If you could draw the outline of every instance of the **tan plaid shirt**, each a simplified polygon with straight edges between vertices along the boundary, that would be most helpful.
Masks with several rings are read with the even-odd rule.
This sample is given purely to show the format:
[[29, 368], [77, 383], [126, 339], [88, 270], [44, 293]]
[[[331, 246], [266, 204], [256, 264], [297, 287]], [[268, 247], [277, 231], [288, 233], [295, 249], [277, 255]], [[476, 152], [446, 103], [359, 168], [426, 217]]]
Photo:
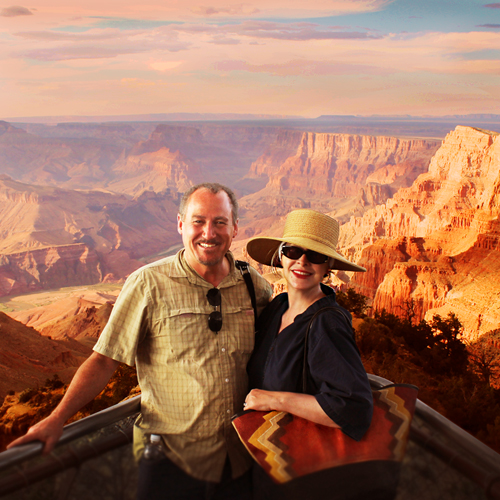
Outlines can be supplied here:
[[[214, 309], [208, 302], [206, 295], [212, 285], [200, 277], [187, 263], [182, 249], [178, 254], [140, 268], [128, 278], [115, 305], [108, 323], [94, 348], [99, 353], [129, 365], [136, 365], [141, 392], [141, 415], [136, 424], [143, 433], [163, 434], [169, 458], [189, 474], [201, 480], [219, 481], [227, 454], [230, 458], [234, 478], [240, 475], [249, 467], [249, 457], [231, 425], [231, 416], [241, 410], [248, 388], [246, 366], [254, 344], [254, 315], [249, 294], [240, 271], [235, 268], [233, 254], [226, 254], [231, 264], [231, 273], [217, 286], [221, 290], [223, 326], [217, 335], [208, 328], [208, 316]], [[271, 287], [255, 270], [251, 269], [259, 309], [264, 308], [271, 295]]]

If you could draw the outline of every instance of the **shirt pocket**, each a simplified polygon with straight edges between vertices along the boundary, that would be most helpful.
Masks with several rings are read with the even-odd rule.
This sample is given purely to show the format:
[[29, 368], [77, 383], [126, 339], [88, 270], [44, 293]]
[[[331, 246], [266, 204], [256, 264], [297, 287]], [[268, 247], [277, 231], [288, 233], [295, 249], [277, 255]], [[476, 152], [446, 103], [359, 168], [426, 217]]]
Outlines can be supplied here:
[[255, 332], [254, 317], [254, 313], [253, 309], [243, 308], [233, 308], [225, 313], [223, 310], [223, 327], [229, 341], [229, 345], [233, 346], [235, 350], [241, 353], [251, 353], [254, 347]]
[[174, 309], [160, 313], [155, 320], [153, 331], [151, 335], [151, 342], [153, 346], [153, 351], [161, 350], [161, 358], [167, 362], [171, 360], [200, 364], [209, 356], [214, 333], [208, 328], [208, 316], [209, 314], [205, 308], [191, 307], [189, 310], [185, 309]]

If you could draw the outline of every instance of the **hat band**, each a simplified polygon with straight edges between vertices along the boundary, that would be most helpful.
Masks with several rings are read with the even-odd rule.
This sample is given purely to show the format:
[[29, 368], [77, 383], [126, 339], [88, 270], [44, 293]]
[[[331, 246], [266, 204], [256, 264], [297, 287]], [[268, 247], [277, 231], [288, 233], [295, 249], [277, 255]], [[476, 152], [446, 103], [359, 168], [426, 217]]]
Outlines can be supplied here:
[[313, 241], [320, 244], [325, 246], [335, 251], [337, 241], [334, 243], [330, 240], [324, 238], [320, 238], [309, 233], [302, 233], [293, 232], [284, 235], [282, 239], [286, 241], [287, 238], [299, 238]]

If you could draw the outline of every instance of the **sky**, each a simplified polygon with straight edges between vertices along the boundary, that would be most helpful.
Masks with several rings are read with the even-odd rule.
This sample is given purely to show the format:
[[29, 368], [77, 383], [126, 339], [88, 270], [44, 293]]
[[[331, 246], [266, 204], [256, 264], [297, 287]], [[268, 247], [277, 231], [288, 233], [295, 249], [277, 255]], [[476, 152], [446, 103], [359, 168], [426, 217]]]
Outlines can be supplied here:
[[251, 0], [247, 2], [212, 0], [91, 0], [70, 2], [59, 0], [31, 0], [27, 3], [14, 4], [0, 0], [0, 120], [9, 117], [125, 115], [151, 113], [237, 113], [265, 115], [316, 117], [322, 115], [438, 115], [484, 113], [500, 114], [500, 3], [476, 0]]

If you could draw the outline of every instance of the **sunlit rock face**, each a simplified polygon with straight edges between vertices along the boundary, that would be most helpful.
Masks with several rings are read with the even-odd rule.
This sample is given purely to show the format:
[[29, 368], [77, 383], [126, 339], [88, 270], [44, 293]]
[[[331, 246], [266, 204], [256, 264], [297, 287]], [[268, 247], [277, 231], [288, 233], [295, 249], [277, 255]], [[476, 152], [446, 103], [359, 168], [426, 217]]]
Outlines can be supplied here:
[[368, 273], [355, 275], [352, 282], [366, 294], [373, 297], [373, 307], [402, 315], [412, 304], [419, 319], [423, 317], [430, 319], [435, 313], [445, 317], [450, 312], [457, 314], [464, 325], [468, 336], [472, 338], [500, 326], [500, 227], [498, 220], [500, 201], [500, 137], [497, 133], [459, 126], [449, 134], [430, 162], [428, 172], [419, 176], [411, 187], [401, 189], [384, 204], [370, 210], [362, 217], [352, 219], [341, 228], [340, 248], [342, 252], [368, 269]]
[[360, 189], [367, 185], [389, 185], [393, 187], [409, 186], [419, 173], [427, 169], [429, 160], [440, 144], [436, 141], [428, 140], [408, 140], [391, 137], [381, 137], [290, 131], [283, 131], [265, 153], [253, 164], [249, 175], [256, 177], [267, 176], [269, 180], [268, 186], [273, 188], [277, 193], [292, 194], [297, 196], [327, 198], [344, 198], [357, 196]]
[[402, 186], [409, 186], [418, 175], [428, 170], [429, 161], [442, 142], [434, 140], [418, 140], [339, 134], [317, 133], [283, 129], [265, 152], [253, 164], [246, 178], [267, 183], [262, 189], [241, 199], [240, 235], [234, 245], [237, 250], [243, 247], [248, 238], [262, 233], [273, 236], [282, 234], [285, 217], [291, 210], [301, 208], [312, 208], [331, 215], [340, 221], [347, 221], [352, 216], [361, 215], [367, 210], [385, 202]]

